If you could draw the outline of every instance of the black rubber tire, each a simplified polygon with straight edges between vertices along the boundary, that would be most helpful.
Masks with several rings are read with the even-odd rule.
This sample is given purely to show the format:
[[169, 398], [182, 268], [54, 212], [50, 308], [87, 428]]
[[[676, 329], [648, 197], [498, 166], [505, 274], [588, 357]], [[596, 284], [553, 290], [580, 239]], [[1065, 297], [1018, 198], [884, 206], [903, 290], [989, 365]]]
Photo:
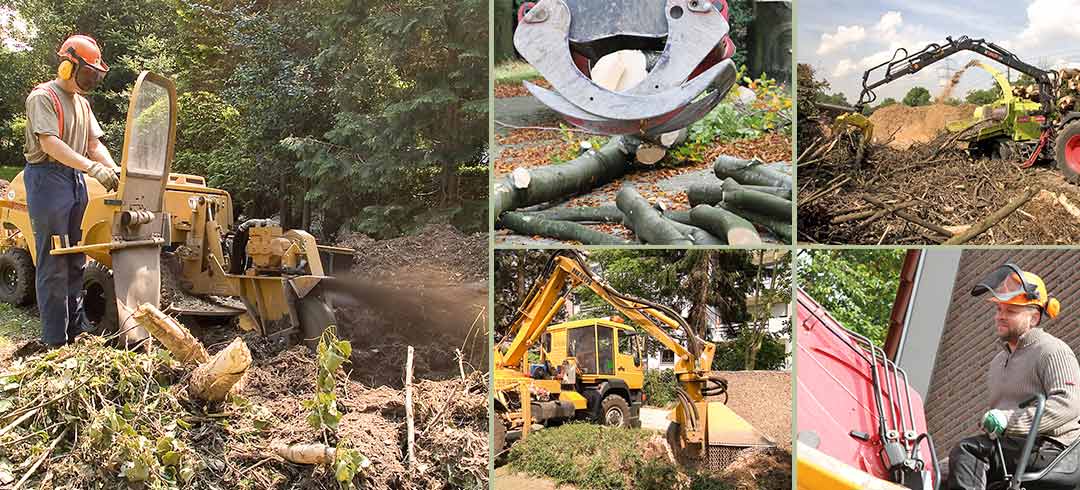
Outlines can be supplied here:
[[113, 275], [111, 270], [95, 260], [88, 260], [84, 271], [83, 284], [83, 307], [92, 328], [87, 332], [96, 335], [112, 335], [118, 331], [119, 321], [116, 303], [116, 296]]
[[495, 418], [493, 432], [493, 455], [498, 456], [506, 447], [506, 428], [500, 416]]
[[[1074, 120], [1066, 125], [1056, 136], [1054, 144], [1054, 155], [1057, 166], [1066, 180], [1074, 184], [1080, 185], [1080, 159], [1076, 150], [1076, 144], [1079, 140], [1073, 141], [1073, 152], [1066, 151], [1070, 140], [1080, 137], [1080, 120]], [[1070, 155], [1074, 160], [1071, 165], [1067, 159]]]
[[601, 403], [600, 422], [604, 425], [616, 427], [627, 427], [629, 416], [629, 405], [626, 399], [619, 395], [615, 394], [608, 394]]
[[336, 319], [332, 307], [318, 294], [313, 291], [298, 302], [297, 313], [299, 317], [301, 342], [313, 350], [317, 349], [319, 341], [326, 328], [332, 325], [336, 325]]
[[30, 254], [26, 249], [10, 248], [0, 254], [0, 301], [20, 306], [30, 305], [35, 299], [35, 268]]

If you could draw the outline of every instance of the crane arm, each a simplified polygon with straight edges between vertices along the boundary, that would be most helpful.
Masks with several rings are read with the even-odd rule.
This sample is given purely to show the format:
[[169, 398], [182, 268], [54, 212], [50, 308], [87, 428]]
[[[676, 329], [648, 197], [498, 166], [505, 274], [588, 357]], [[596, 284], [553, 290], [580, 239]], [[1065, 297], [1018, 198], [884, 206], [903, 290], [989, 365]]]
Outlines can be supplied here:
[[[709, 370], [715, 350], [715, 345], [701, 340], [680, 315], [670, 308], [624, 294], [616, 290], [591, 271], [580, 252], [574, 251], [562, 251], [552, 257], [542, 275], [527, 296], [512, 323], [508, 335], [514, 338], [505, 351], [496, 353], [496, 367], [520, 366], [529, 348], [537, 342], [574, 288], [585, 285], [667, 348], [673, 351], [678, 359], [675, 368], [676, 374], [693, 373], [699, 375]], [[685, 347], [668, 333], [660, 324], [669, 328], [680, 329], [686, 334], [687, 343]]]
[[[1040, 88], [1040, 103], [1042, 107], [1042, 114], [1049, 119], [1054, 107], [1056, 76], [1056, 72], [1044, 70], [1020, 60], [1015, 54], [996, 44], [982, 39], [971, 39], [965, 35], [955, 40], [947, 36], [945, 44], [932, 44], [913, 54], [909, 54], [905, 48], [897, 49], [891, 60], [868, 69], [863, 76], [863, 88], [855, 110], [860, 113], [864, 106], [876, 100], [875, 89], [899, 78], [919, 72], [926, 67], [961, 51], [972, 51], [1032, 77]], [[871, 81], [870, 76], [883, 68], [885, 72], [878, 78]]]

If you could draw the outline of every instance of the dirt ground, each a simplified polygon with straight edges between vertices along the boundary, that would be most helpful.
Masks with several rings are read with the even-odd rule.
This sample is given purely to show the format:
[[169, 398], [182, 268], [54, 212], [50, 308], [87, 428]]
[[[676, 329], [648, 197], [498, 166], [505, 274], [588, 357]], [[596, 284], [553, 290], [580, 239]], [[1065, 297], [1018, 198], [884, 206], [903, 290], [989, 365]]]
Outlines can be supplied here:
[[[868, 147], [861, 162], [856, 162], [857, 148], [850, 135], [831, 136], [824, 128], [820, 137], [802, 143], [799, 169], [798, 229], [800, 242], [843, 244], [938, 244], [980, 222], [1030, 190], [1035, 196], [1012, 213], [966, 243], [986, 245], [1049, 245], [1078, 243], [1080, 237], [1080, 187], [1067, 182], [1052, 162], [1044, 160], [1027, 169], [1018, 168], [1029, 154], [1021, 154], [1011, 159], [977, 158], [956, 146], [954, 134], [940, 132], [929, 142], [915, 142], [904, 150], [876, 143]], [[881, 207], [900, 206], [900, 212], [892, 214]], [[925, 224], [942, 228], [949, 235], [926, 228]]]
[[915, 143], [924, 143], [931, 140], [951, 122], [971, 119], [976, 105], [964, 104], [955, 106], [943, 104], [938, 104], [916, 107], [909, 107], [902, 104], [894, 104], [877, 110], [869, 117], [874, 126], [874, 142], [900, 149], [908, 148]]
[[486, 370], [488, 353], [486, 336], [488, 255], [486, 234], [464, 235], [449, 225], [434, 225], [426, 228], [416, 235], [375, 242], [362, 236], [347, 236], [337, 244], [358, 249], [351, 276], [330, 282], [327, 290], [334, 303], [342, 334], [353, 342], [353, 377], [370, 386], [402, 387], [401, 367], [408, 346], [413, 346], [416, 353], [415, 371], [417, 376], [439, 379], [455, 376], [459, 371], [455, 350], [461, 350], [465, 367]]
[[792, 448], [792, 392], [791, 373], [783, 371], [716, 371], [728, 380], [728, 392], [729, 396], [727, 404], [732, 410], [774, 441], [777, 447], [790, 452]]
[[[488, 481], [487, 349], [486, 320], [487, 238], [482, 235], [464, 236], [449, 226], [424, 229], [420, 235], [382, 241], [349, 237], [361, 252], [357, 258], [353, 276], [327, 281], [337, 308], [339, 334], [353, 342], [352, 362], [343, 366], [338, 408], [343, 414], [337, 435], [369, 458], [373, 465], [365, 478], [365, 488], [471, 488], [471, 483]], [[322, 438], [305, 420], [310, 411], [301, 404], [313, 397], [316, 377], [315, 354], [308, 349], [248, 333], [242, 336], [256, 360], [246, 376], [245, 402], [261, 407], [273, 420], [269, 428], [252, 426], [260, 421], [237, 415], [223, 423], [197, 424], [188, 436], [209, 467], [226, 467], [220, 483], [235, 487], [234, 476], [255, 483], [258, 488], [327, 488], [333, 477], [324, 469], [295, 465], [267, 455], [270, 442], [309, 443]], [[405, 464], [406, 431], [403, 383], [407, 347], [415, 347], [414, 369], [418, 468], [411, 471]], [[213, 354], [240, 332], [226, 326], [193, 321], [192, 330]], [[463, 350], [461, 368], [454, 351]], [[0, 368], [11, 362], [0, 358]]]

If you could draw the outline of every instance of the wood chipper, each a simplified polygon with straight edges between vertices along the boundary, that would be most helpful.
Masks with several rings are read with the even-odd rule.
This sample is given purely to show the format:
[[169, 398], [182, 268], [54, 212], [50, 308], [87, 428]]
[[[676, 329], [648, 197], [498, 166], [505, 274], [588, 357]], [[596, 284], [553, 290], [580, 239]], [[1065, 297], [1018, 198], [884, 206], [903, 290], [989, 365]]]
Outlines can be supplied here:
[[[333, 310], [319, 288], [335, 255], [352, 255], [352, 250], [318, 245], [310, 234], [301, 230], [285, 230], [268, 220], [249, 220], [236, 225], [229, 193], [206, 186], [204, 177], [170, 173], [176, 136], [177, 99], [174, 82], [149, 72], [142, 72], [133, 86], [126, 124], [118, 190], [110, 193], [94, 179], [86, 179], [89, 201], [83, 220], [83, 241], [70, 244], [66, 236], [52, 236], [52, 254], [84, 253], [89, 257], [84, 278], [84, 307], [96, 333], [122, 332], [129, 343], [145, 336], [129, 316], [144, 302], [161, 308], [163, 275], [167, 293], [165, 311], [176, 315], [239, 316], [240, 327], [267, 335], [301, 334], [303, 339], [317, 338], [325, 327], [334, 322]], [[26, 202], [25, 186], [20, 172], [0, 199], [0, 300], [21, 305], [33, 302], [35, 249]]]
[[[722, 402], [707, 399], [727, 396], [727, 381], [710, 371], [716, 345], [701, 340], [673, 309], [617, 292], [590, 269], [580, 251], [561, 251], [554, 255], [520, 307], [504, 339], [494, 347], [495, 454], [502, 452], [510, 443], [526, 438], [531, 431], [572, 419], [582, 419], [614, 426], [640, 426], [638, 416], [643, 400], [643, 371], [639, 339], [643, 332], [674, 352], [678, 403], [669, 416], [668, 441], [679, 458], [698, 459], [711, 468], [722, 468], [731, 462], [740, 450], [775, 445]], [[634, 325], [615, 320], [593, 319], [548, 326], [577, 286], [586, 286], [628, 318]], [[530, 366], [527, 354], [540, 341], [540, 364]], [[686, 339], [686, 347], [668, 334], [661, 325], [681, 331]]]

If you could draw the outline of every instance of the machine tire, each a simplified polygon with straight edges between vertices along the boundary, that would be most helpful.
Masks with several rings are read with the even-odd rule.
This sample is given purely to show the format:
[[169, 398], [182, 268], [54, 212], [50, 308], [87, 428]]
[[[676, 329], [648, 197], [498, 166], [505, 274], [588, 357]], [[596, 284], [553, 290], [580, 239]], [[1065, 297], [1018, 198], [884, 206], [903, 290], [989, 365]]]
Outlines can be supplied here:
[[496, 417], [493, 430], [493, 455], [497, 458], [502, 451], [506, 448], [506, 429], [505, 425], [501, 419], [501, 417]]
[[312, 349], [316, 350], [321, 336], [327, 327], [336, 324], [336, 320], [332, 307], [315, 291], [313, 291], [299, 301], [297, 307], [297, 313], [299, 317], [301, 338], [302, 343]]
[[29, 252], [23, 249], [15, 248], [10, 248], [0, 254], [0, 301], [20, 306], [26, 306], [33, 302], [35, 295], [35, 268]]
[[110, 335], [118, 332], [119, 320], [117, 310], [114, 281], [113, 275], [111, 270], [95, 260], [88, 260], [84, 271], [83, 284], [83, 302], [84, 310], [91, 326], [89, 333], [96, 335]]
[[1055, 160], [1059, 169], [1062, 173], [1065, 179], [1071, 183], [1080, 185], [1080, 120], [1074, 120], [1066, 125], [1061, 131], [1059, 131], [1054, 143], [1054, 152]]
[[629, 405], [626, 399], [619, 395], [615, 394], [609, 394], [603, 400], [601, 404], [600, 421], [603, 425], [618, 427], [627, 427], [629, 416]]

